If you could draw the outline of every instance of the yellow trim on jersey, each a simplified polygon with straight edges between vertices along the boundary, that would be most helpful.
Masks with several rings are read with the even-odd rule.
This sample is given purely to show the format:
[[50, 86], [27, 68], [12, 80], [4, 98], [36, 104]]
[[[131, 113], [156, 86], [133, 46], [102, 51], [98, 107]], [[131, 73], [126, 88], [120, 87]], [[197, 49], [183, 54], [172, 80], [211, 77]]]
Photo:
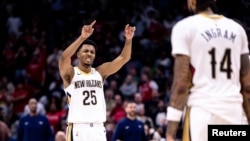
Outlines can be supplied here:
[[91, 70], [89, 73], [84, 72], [77, 67], [75, 68], [83, 75], [91, 75], [93, 72], [92, 67]]
[[219, 15], [215, 14], [210, 15], [205, 13], [200, 13], [200, 15], [201, 15], [208, 18], [215, 19], [220, 19], [224, 17], [223, 15]]
[[184, 122], [183, 131], [182, 141], [190, 141], [190, 137], [191, 139], [190, 134], [190, 107], [187, 107], [186, 109]]
[[70, 104], [71, 98], [68, 94], [67, 97], [67, 103]]
[[67, 133], [66, 138], [67, 136], [66, 141], [72, 141], [72, 132], [73, 124], [71, 123], [69, 123], [67, 129]]

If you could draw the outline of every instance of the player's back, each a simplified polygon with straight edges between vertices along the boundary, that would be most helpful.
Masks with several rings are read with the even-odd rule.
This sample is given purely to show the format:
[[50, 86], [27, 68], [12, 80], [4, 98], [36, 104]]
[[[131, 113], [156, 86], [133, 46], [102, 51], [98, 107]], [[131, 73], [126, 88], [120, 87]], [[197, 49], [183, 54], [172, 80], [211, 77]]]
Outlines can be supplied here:
[[[240, 83], [239, 78], [240, 72], [240, 56], [244, 53], [248, 53], [247, 42], [245, 42], [246, 36], [243, 28], [239, 24], [232, 20], [220, 15], [213, 15], [209, 16], [207, 15], [200, 14], [191, 16], [177, 23], [174, 28], [172, 34], [172, 38], [173, 54], [182, 54], [190, 56], [190, 62], [194, 70], [191, 92], [190, 98], [196, 99], [208, 97], [225, 98], [231, 97], [233, 100], [241, 100], [240, 91]], [[235, 96], [239, 98], [235, 99]]]

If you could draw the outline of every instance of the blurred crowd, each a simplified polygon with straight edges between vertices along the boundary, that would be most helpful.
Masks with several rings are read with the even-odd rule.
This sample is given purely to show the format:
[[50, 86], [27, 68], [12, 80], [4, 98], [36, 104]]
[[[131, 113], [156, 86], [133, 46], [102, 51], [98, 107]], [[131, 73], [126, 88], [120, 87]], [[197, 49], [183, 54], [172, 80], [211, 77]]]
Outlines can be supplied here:
[[[16, 140], [16, 130], [20, 117], [30, 112], [27, 106], [30, 97], [38, 98], [38, 113], [46, 115], [49, 120], [54, 133], [58, 131], [65, 131], [67, 111], [67, 103], [58, 69], [58, 60], [62, 52], [74, 39], [80, 35], [80, 31], [83, 25], [96, 19], [95, 31], [91, 37], [97, 44], [97, 54], [94, 66], [106, 61], [111, 60], [119, 54], [123, 46], [124, 41], [123, 34], [124, 26], [128, 23], [136, 26], [136, 31], [133, 43], [133, 51], [131, 61], [124, 66], [118, 73], [108, 78], [105, 82], [105, 94], [107, 105], [107, 122], [105, 123], [107, 131], [107, 137], [109, 141], [117, 122], [126, 116], [124, 109], [123, 104], [126, 99], [134, 99], [137, 104], [138, 119], [142, 120], [146, 125], [145, 129], [150, 139], [154, 138], [159, 140], [165, 137], [165, 131], [167, 124], [165, 118], [167, 113], [166, 108], [169, 98], [172, 81], [173, 65], [173, 59], [171, 55], [171, 51], [170, 36], [172, 27], [177, 21], [190, 14], [186, 6], [186, 0], [73, 0], [0, 0], [0, 26], [1, 30], [0, 35], [0, 67], [0, 120], [5, 122], [11, 131], [11, 139]], [[240, 0], [226, 1], [218, 0], [219, 12], [227, 16], [233, 18], [243, 25], [246, 30], [248, 35], [250, 35], [250, 2], [247, 0], [238, 1]], [[76, 59], [72, 57], [73, 63], [76, 63]]]

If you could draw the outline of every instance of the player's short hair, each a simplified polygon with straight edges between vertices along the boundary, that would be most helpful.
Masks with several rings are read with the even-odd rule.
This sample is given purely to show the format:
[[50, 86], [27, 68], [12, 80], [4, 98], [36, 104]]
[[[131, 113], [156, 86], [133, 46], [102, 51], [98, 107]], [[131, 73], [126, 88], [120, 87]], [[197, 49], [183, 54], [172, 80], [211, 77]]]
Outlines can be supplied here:
[[91, 45], [95, 48], [95, 51], [97, 49], [97, 45], [94, 41], [90, 39], [87, 39], [85, 40], [80, 44], [75, 53], [77, 53], [81, 48], [84, 44]]
[[217, 12], [217, 10], [216, 1], [214, 0], [196, 0], [196, 12], [204, 11], [205, 10], [209, 7], [214, 11], [212, 12]]

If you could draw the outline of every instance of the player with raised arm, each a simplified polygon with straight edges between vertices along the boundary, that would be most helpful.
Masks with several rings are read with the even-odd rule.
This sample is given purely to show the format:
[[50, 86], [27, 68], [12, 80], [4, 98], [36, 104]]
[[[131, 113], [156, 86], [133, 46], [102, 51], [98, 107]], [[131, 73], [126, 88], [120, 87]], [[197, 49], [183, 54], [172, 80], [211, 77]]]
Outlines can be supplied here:
[[[175, 141], [176, 137], [176, 133], [183, 115], [183, 111], [185, 110], [185, 120], [183, 136], [183, 141], [186, 141], [190, 139], [193, 141], [208, 141], [208, 124], [242, 124], [242, 112], [243, 106], [249, 123], [250, 123], [250, 65], [248, 57], [249, 53], [247, 36], [243, 27], [233, 20], [222, 15], [216, 14], [216, 0], [188, 0], [188, 6], [195, 14], [185, 18], [178, 22], [173, 28], [171, 37], [172, 53], [175, 59], [174, 68], [174, 78], [171, 93], [170, 103], [167, 109], [167, 116], [168, 124], [166, 134], [167, 141]], [[192, 80], [190, 78], [190, 65], [193, 69]], [[191, 87], [190, 85], [190, 80], [192, 83]]]
[[[71, 44], [65, 49], [60, 58], [59, 63], [59, 67], [60, 75], [63, 81], [65, 92], [68, 98], [68, 102], [69, 108], [67, 120], [69, 126], [68, 126], [66, 135], [67, 137], [67, 141], [106, 141], [106, 132], [103, 124], [106, 120], [106, 105], [104, 97], [103, 84], [104, 80], [109, 76], [117, 72], [123, 65], [129, 61], [131, 57], [132, 40], [135, 31], [135, 27], [133, 27], [128, 24], [126, 25], [124, 30], [125, 44], [123, 49], [120, 55], [110, 62], [103, 63], [95, 68], [91, 67], [96, 56], [96, 48], [97, 46], [94, 41], [87, 39], [92, 35], [94, 31], [94, 25], [97, 21], [93, 21], [90, 25], [84, 25], [82, 28], [81, 35]], [[71, 58], [75, 53], [79, 60], [77, 66], [72, 66]]]

